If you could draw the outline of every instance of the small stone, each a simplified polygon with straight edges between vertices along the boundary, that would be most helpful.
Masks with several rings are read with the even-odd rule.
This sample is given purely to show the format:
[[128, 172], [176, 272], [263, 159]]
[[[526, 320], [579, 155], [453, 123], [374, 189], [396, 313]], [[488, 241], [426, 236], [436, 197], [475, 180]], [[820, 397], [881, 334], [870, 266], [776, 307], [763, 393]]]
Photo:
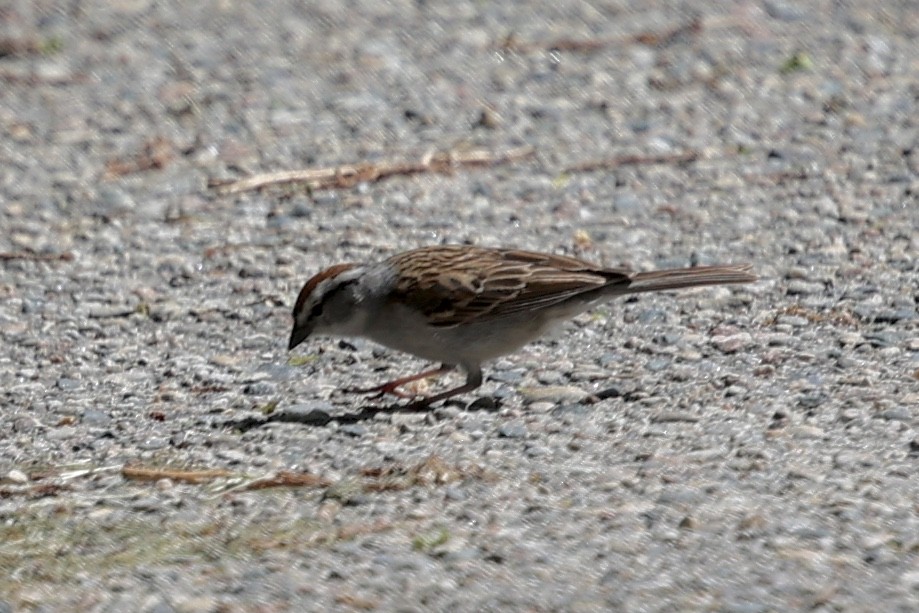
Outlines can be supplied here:
[[618, 194], [612, 198], [612, 208], [615, 213], [633, 213], [644, 207], [642, 200], [637, 197], [633, 192], [626, 191]]
[[646, 324], [659, 323], [666, 322], [668, 314], [665, 310], [658, 308], [649, 308], [641, 311], [638, 315], [637, 320], [639, 323]]
[[552, 415], [555, 417], [566, 417], [564, 418], [577, 417], [582, 418], [591, 414], [594, 410], [590, 405], [579, 403], [570, 403], [555, 407], [552, 411]]
[[528, 412], [535, 413], [544, 413], [552, 411], [556, 407], [556, 403], [550, 402], [534, 402], [528, 406]]
[[236, 449], [220, 449], [214, 454], [219, 458], [233, 464], [244, 464], [249, 461], [250, 457], [247, 453]]
[[900, 336], [894, 332], [877, 331], [865, 334], [865, 338], [872, 346], [880, 348], [895, 346], [899, 344], [900, 340]]
[[265, 396], [274, 394], [277, 390], [274, 384], [267, 382], [257, 382], [246, 385], [243, 391], [248, 395]]
[[867, 467], [875, 466], [879, 463], [873, 456], [869, 454], [847, 451], [843, 451], [838, 453], [833, 457], [834, 467], [849, 470], [860, 470]]
[[92, 308], [88, 311], [88, 317], [92, 319], [100, 319], [124, 317], [129, 316], [135, 313], [135, 308], [124, 306], [100, 306]]
[[609, 398], [615, 398], [624, 396], [624, 391], [620, 387], [616, 386], [612, 386], [598, 391], [591, 395], [594, 399], [601, 400]]
[[165, 448], [168, 444], [168, 439], [164, 437], [150, 437], [145, 439], [138, 444], [138, 447], [143, 450], [156, 450]]
[[28, 483], [29, 479], [27, 475], [23, 472], [17, 469], [13, 469], [8, 472], [6, 476], [6, 480], [14, 484], [22, 485]]
[[746, 388], [739, 385], [732, 385], [727, 387], [724, 391], [724, 395], [726, 398], [743, 396], [747, 392]]
[[820, 406], [829, 400], [828, 396], [821, 392], [813, 392], [800, 395], [798, 401], [798, 406], [808, 410], [814, 409]]
[[745, 332], [726, 336], [720, 336], [712, 338], [712, 344], [718, 349], [724, 353], [734, 353], [750, 346], [753, 342], [751, 334]]
[[[805, 20], [809, 18], [808, 14], [804, 8], [793, 2], [787, 2], [779, 0], [768, 0], [761, 6], [771, 18], [787, 22], [793, 22]], [[767, 607], [757, 605], [756, 610], [765, 610]]]
[[823, 284], [819, 283], [809, 282], [801, 280], [794, 280], [789, 282], [786, 288], [786, 295], [802, 295], [819, 294], [825, 291]]
[[366, 435], [368, 431], [366, 427], [360, 424], [344, 424], [338, 430], [344, 433], [356, 437], [360, 437]]
[[900, 578], [901, 583], [910, 590], [915, 592], [919, 591], [919, 570], [913, 571], [904, 573]]
[[104, 186], [99, 189], [94, 209], [100, 216], [113, 217], [132, 211], [136, 207], [136, 203], [126, 191], [114, 186]]
[[680, 422], [691, 423], [695, 423], [699, 421], [699, 417], [690, 413], [673, 411], [665, 411], [651, 417], [651, 421], [654, 423], [675, 423]]
[[313, 425], [324, 425], [331, 421], [331, 414], [334, 410], [333, 406], [329, 403], [325, 402], [315, 402], [307, 404], [296, 404], [285, 407], [276, 411], [271, 417], [271, 421], [277, 421], [310, 424]]
[[283, 381], [296, 380], [302, 377], [302, 370], [293, 366], [286, 364], [264, 364], [258, 368], [257, 373], [262, 374], [268, 379], [274, 381]]
[[192, 431], [185, 431], [181, 432], [178, 432], [172, 435], [169, 440], [170, 445], [175, 448], [180, 449], [196, 446], [202, 444], [204, 437], [197, 433]]
[[597, 369], [586, 367], [577, 367], [570, 375], [570, 380], [573, 382], [590, 381], [604, 380], [609, 378], [609, 373], [605, 370]]
[[524, 438], [527, 434], [527, 428], [520, 422], [513, 421], [502, 424], [498, 429], [499, 436], [506, 438]]
[[532, 458], [545, 456], [549, 454], [549, 449], [542, 445], [527, 445], [525, 449], [525, 453], [527, 456]]
[[817, 483], [821, 483], [825, 480], [825, 476], [821, 473], [816, 472], [812, 469], [801, 466], [792, 466], [787, 472], [787, 476], [792, 479], [798, 479], [810, 481]]
[[600, 356], [599, 361], [600, 366], [607, 369], [616, 367], [623, 362], [626, 361], [624, 354], [613, 352], [609, 352]]
[[562, 372], [555, 370], [547, 370], [545, 371], [540, 371], [536, 373], [536, 378], [539, 383], [548, 386], [557, 385], [565, 381], [565, 377]]
[[475, 547], [467, 547], [451, 551], [444, 555], [443, 559], [448, 562], [464, 562], [477, 559], [481, 556], [481, 552], [479, 548]]
[[782, 333], [773, 333], [765, 336], [765, 341], [768, 346], [786, 346], [791, 344], [793, 338], [791, 335]]
[[143, 497], [136, 500], [131, 504], [131, 509], [138, 511], [150, 512], [159, 510], [163, 507], [161, 502], [158, 498], [151, 496]]
[[839, 420], [843, 422], [849, 422], [857, 420], [861, 416], [860, 412], [856, 409], [852, 408], [844, 409], [839, 413]]
[[384, 460], [393, 460], [399, 457], [400, 453], [403, 449], [402, 445], [394, 442], [382, 441], [377, 441], [373, 446], [375, 451], [382, 456]]
[[825, 435], [825, 431], [817, 427], [805, 425], [801, 425], [791, 428], [790, 431], [791, 435], [795, 438], [810, 439], [822, 439]]
[[237, 355], [223, 354], [217, 354], [210, 357], [210, 361], [212, 364], [226, 368], [235, 368], [240, 364], [240, 359]]
[[213, 596], [198, 596], [179, 598], [170, 594], [170, 599], [176, 613], [207, 613], [218, 610], [221, 606]]
[[164, 322], [176, 319], [182, 316], [185, 311], [178, 303], [168, 300], [161, 301], [149, 306], [149, 317], [156, 322]]
[[646, 365], [646, 369], [650, 372], [659, 372], [665, 370], [671, 366], [672, 360], [668, 357], [654, 357], [648, 361]]
[[514, 369], [510, 370], [496, 371], [491, 373], [488, 377], [488, 379], [493, 381], [510, 384], [517, 384], [523, 379], [526, 373], [526, 369]]
[[588, 394], [580, 388], [573, 386], [545, 386], [541, 387], [528, 387], [520, 388], [519, 392], [523, 397], [525, 403], [528, 404], [535, 402], [553, 402], [576, 401], [585, 398]]
[[56, 382], [56, 387], [64, 391], [72, 391], [78, 389], [80, 385], [80, 381], [74, 379], [66, 378], [61, 377]]
[[659, 496], [657, 500], [658, 504], [689, 506], [697, 506], [703, 502], [707, 496], [701, 490], [689, 487], [670, 486], [664, 489]]
[[390, 423], [395, 426], [406, 432], [410, 431], [422, 422], [426, 420], [427, 416], [427, 412], [415, 411], [408, 412], [395, 412], [390, 414]]
[[465, 491], [454, 485], [452, 485], [445, 488], [444, 492], [444, 496], [447, 500], [456, 501], [462, 501], [466, 500], [468, 496]]
[[85, 410], [81, 417], [81, 422], [84, 424], [94, 426], [103, 426], [109, 424], [111, 421], [111, 416], [105, 412], [94, 410]]
[[[494, 411], [498, 409], [499, 404], [493, 396], [483, 396], [477, 398], [467, 406], [467, 410], [473, 411], [477, 411], [481, 410], [486, 411]], [[450, 418], [455, 418], [458, 413], [458, 410], [457, 413], [450, 416]]]
[[810, 323], [808, 319], [804, 317], [792, 315], [782, 315], [777, 318], [777, 324], [787, 325], [793, 327], [791, 328], [807, 327]]
[[896, 323], [904, 321], [911, 321], [917, 318], [917, 313], [915, 309], [906, 307], [908, 308], [892, 309], [888, 309], [882, 310], [876, 313], [873, 320], [878, 323]]
[[913, 415], [909, 408], [902, 406], [898, 406], [885, 410], [881, 415], [882, 418], [889, 421], [902, 421], [907, 422], [913, 420]]
[[358, 479], [342, 479], [329, 487], [324, 494], [324, 499], [329, 500], [335, 500], [344, 505], [356, 506], [368, 502], [369, 498], [365, 493], [363, 484]]
[[48, 439], [57, 441], [69, 439], [76, 436], [77, 432], [75, 428], [70, 426], [62, 426], [49, 430], [45, 435]]
[[846, 346], [856, 346], [861, 344], [865, 342], [863, 336], [855, 332], [843, 332], [838, 335], [838, 340], [841, 345]]

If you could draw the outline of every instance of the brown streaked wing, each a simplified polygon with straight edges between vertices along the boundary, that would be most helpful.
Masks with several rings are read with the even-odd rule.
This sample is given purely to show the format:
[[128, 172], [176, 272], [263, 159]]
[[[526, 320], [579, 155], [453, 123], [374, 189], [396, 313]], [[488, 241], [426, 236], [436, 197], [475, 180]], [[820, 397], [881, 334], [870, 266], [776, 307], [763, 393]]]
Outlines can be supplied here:
[[388, 261], [405, 272], [397, 288], [398, 297], [424, 312], [434, 326], [448, 327], [482, 318], [496, 318], [558, 304], [576, 295], [616, 282], [629, 283], [629, 275], [623, 270], [604, 269], [575, 258], [527, 251], [456, 246], [422, 248], [394, 256]]

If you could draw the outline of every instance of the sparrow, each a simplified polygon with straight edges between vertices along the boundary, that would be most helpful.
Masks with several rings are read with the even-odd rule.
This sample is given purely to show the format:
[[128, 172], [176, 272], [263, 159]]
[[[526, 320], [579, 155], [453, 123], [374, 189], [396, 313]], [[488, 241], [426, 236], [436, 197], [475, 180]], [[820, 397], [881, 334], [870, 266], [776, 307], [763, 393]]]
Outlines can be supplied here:
[[329, 267], [306, 281], [293, 307], [293, 326], [288, 345], [290, 351], [313, 335], [363, 337], [383, 346], [441, 364], [441, 366], [365, 389], [351, 391], [415, 398], [398, 388], [410, 382], [447, 373], [459, 367], [468, 375], [463, 385], [418, 400], [415, 406], [425, 406], [476, 390], [483, 382], [483, 362], [512, 352], [545, 334], [549, 329], [610, 298], [627, 294], [724, 284], [750, 283], [757, 280], [749, 264], [704, 266], [641, 272], [605, 267], [572, 257], [523, 250], [459, 245], [419, 247], [373, 263], [343, 263]]

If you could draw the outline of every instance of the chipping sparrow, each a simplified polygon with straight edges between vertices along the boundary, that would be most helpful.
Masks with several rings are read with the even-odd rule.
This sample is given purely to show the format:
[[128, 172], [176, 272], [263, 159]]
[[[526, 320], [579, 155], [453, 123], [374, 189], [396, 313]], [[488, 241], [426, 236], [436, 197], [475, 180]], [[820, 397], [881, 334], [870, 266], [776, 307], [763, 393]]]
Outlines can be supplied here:
[[482, 384], [482, 362], [514, 351], [545, 333], [549, 328], [584, 311], [600, 301], [624, 294], [720, 284], [755, 282], [749, 265], [710, 266], [634, 273], [627, 270], [606, 268], [570, 257], [518, 250], [453, 245], [427, 247], [400, 253], [373, 264], [337, 264], [312, 277], [301, 289], [293, 310], [294, 324], [287, 349], [293, 349], [313, 334], [364, 337], [385, 346], [432, 361], [443, 363], [441, 367], [358, 391], [413, 397], [397, 389], [408, 382], [449, 372], [458, 366], [467, 372], [466, 384], [420, 400], [422, 406], [477, 389]]

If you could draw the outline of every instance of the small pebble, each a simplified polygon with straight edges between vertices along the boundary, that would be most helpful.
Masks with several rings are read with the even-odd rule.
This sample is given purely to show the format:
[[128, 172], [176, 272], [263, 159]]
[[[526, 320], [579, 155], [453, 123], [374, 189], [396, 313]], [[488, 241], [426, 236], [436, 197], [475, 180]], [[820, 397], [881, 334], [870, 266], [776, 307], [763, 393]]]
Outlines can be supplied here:
[[368, 433], [368, 429], [364, 426], [360, 424], [344, 424], [338, 430], [344, 433], [356, 437], [360, 437], [365, 435]]
[[499, 436], [506, 438], [521, 438], [527, 436], [527, 429], [522, 423], [514, 421], [512, 422], [507, 422], [498, 427]]
[[712, 344], [718, 349], [724, 353], [733, 353], [747, 348], [752, 345], [752, 336], [748, 333], [740, 333], [728, 336], [712, 337]]
[[913, 417], [912, 411], [905, 406], [899, 406], [883, 411], [881, 415], [883, 419], [890, 421], [902, 421], [907, 422], [912, 421]]
[[20, 485], [28, 483], [29, 479], [27, 475], [23, 472], [17, 469], [13, 469], [8, 472], [5, 479], [11, 483]]
[[519, 392], [523, 398], [525, 403], [528, 404], [535, 402], [560, 402], [581, 400], [588, 395], [585, 391], [580, 388], [572, 386], [542, 386], [538, 387], [528, 387], [520, 388]]
[[168, 446], [168, 439], [165, 437], [153, 436], [145, 439], [138, 443], [138, 448], [148, 451], [162, 449]]
[[797, 328], [806, 327], [810, 325], [809, 319], [800, 316], [782, 315], [777, 318], [777, 323], [787, 325], [793, 328]]

